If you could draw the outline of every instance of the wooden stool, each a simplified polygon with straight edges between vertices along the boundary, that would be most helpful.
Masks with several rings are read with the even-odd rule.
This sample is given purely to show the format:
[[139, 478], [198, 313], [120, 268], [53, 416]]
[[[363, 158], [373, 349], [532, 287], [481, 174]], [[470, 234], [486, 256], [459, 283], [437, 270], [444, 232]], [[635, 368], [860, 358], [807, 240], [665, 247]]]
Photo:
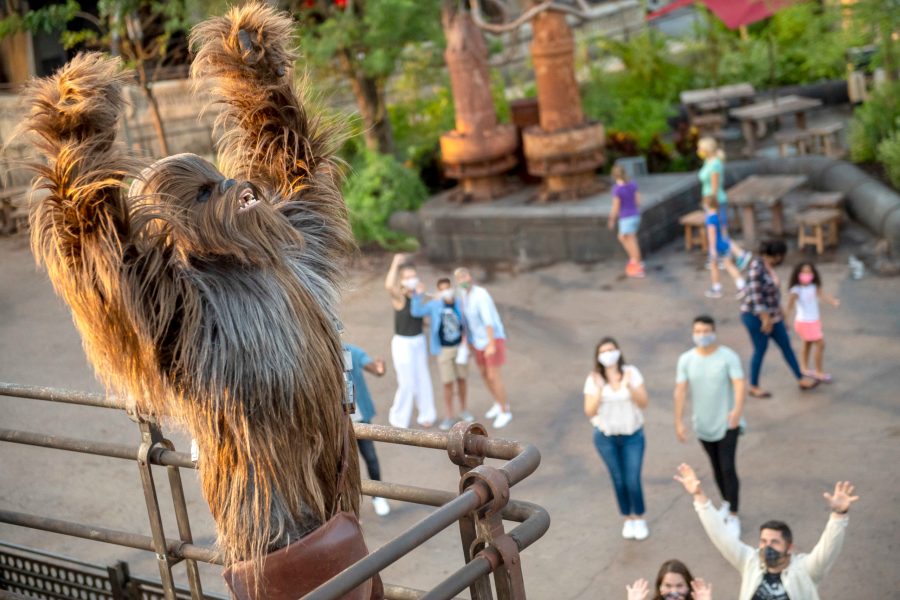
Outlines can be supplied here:
[[818, 151], [826, 156], [834, 158], [840, 158], [844, 156], [845, 152], [839, 141], [838, 134], [844, 127], [843, 123], [839, 122], [822, 123], [814, 127], [810, 127], [809, 131]]
[[725, 124], [726, 120], [725, 116], [720, 113], [714, 113], [701, 114], [691, 118], [691, 125], [697, 129], [701, 137], [707, 135], [714, 137], [720, 137], [722, 128]]
[[[838, 246], [838, 232], [841, 215], [840, 211], [833, 209], [809, 209], [797, 215], [798, 231], [798, 249], [802, 249], [806, 245], [814, 245], [819, 256], [823, 253], [826, 246]], [[807, 233], [807, 228], [811, 229], [812, 233]], [[826, 227], [828, 230], [826, 240]]]
[[843, 220], [845, 196], [842, 192], [818, 192], [811, 195], [810, 199], [806, 205], [806, 209], [825, 209], [836, 210], [840, 214], [839, 218], [839, 222]]
[[685, 245], [686, 251], [690, 251], [695, 245], [699, 245], [705, 254], [708, 250], [708, 242], [706, 233], [705, 214], [703, 210], [695, 210], [683, 216], [679, 219], [679, 223], [683, 225], [685, 229]]
[[804, 155], [808, 153], [810, 149], [812, 138], [809, 131], [801, 129], [796, 129], [777, 133], [774, 137], [778, 144], [780, 157], [784, 157], [788, 156], [787, 150], [788, 146], [793, 146], [797, 155]]

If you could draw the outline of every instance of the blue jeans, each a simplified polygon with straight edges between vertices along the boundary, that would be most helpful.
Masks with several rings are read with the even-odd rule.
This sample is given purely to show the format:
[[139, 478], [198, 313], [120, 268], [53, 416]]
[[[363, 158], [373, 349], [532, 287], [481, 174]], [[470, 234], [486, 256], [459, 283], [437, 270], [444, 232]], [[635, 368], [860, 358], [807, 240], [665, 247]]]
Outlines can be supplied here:
[[803, 377], [795, 355], [792, 349], [788, 333], [783, 321], [775, 322], [769, 334], [761, 331], [762, 322], [757, 316], [747, 312], [741, 312], [742, 321], [750, 336], [754, 349], [751, 364], [750, 386], [758, 387], [760, 373], [763, 360], [770, 338], [778, 345], [788, 366], [798, 380]]
[[638, 515], [643, 515], [645, 511], [641, 482], [642, 461], [645, 448], [645, 440], [644, 433], [642, 428], [630, 435], [617, 435], [607, 436], [595, 427], [593, 440], [596, 448], [608, 469], [612, 480], [620, 512], [623, 516]]

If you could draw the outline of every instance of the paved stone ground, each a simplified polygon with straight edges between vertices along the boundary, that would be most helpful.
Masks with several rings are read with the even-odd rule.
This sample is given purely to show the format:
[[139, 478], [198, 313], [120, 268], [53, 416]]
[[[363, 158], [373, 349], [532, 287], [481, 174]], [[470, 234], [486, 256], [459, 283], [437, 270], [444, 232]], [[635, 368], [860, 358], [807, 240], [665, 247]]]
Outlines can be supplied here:
[[[705, 456], [696, 440], [681, 446], [673, 435], [671, 397], [675, 361], [690, 343], [689, 324], [695, 314], [708, 311], [718, 319], [721, 340], [749, 360], [750, 346], [733, 299], [707, 300], [701, 294], [708, 282], [699, 254], [685, 255], [678, 241], [647, 258], [649, 277], [641, 282], [623, 279], [618, 262], [585, 267], [567, 264], [516, 275], [500, 273], [489, 285], [510, 333], [507, 378], [515, 419], [499, 436], [533, 442], [542, 450], [543, 462], [537, 473], [514, 489], [514, 497], [537, 502], [551, 511], [550, 532], [524, 554], [525, 580], [531, 599], [571, 599], [624, 598], [624, 585], [639, 576], [653, 578], [660, 562], [676, 556], [713, 583], [717, 599], [735, 598], [739, 577], [706, 540], [687, 497], [670, 477], [679, 461], [695, 464], [716, 499]], [[900, 492], [895, 479], [900, 451], [900, 371], [900, 280], [868, 277], [856, 282], [847, 278], [847, 245], [820, 264], [827, 289], [843, 299], [841, 309], [823, 308], [828, 345], [826, 360], [836, 382], [810, 393], [800, 393], [775, 349], [768, 354], [762, 381], [775, 393], [771, 400], [750, 400], [747, 409], [748, 432], [739, 444], [744, 540], [753, 543], [758, 525], [767, 518], [782, 518], [793, 526], [798, 549], [810, 550], [825, 523], [828, 511], [821, 495], [839, 479], [853, 480], [860, 493], [840, 560], [820, 588], [824, 598], [893, 598], [900, 587], [896, 556], [900, 546]], [[124, 461], [0, 443], [0, 507], [139, 532], [149, 533], [136, 468]], [[609, 334], [618, 338], [628, 360], [643, 369], [650, 395], [644, 480], [651, 537], [645, 542], [623, 541], [609, 478], [591, 443], [591, 429], [581, 411], [581, 388], [597, 338]], [[35, 271], [24, 237], [0, 238], [0, 380], [99, 391], [65, 307], [55, 298], [44, 274]], [[137, 445], [137, 429], [125, 416], [114, 411], [0, 398], [1, 426]], [[380, 283], [388, 257], [363, 257], [353, 271], [343, 310], [349, 339], [388, 359], [391, 313]], [[1, 540], [53, 550], [102, 564], [118, 558], [130, 562], [133, 573], [158, 576], [151, 554], [0, 524]], [[454, 491], [458, 482], [452, 465], [437, 451], [379, 446], [385, 479]], [[425, 589], [462, 564], [454, 532], [445, 532], [385, 572], [385, 580]], [[380, 520], [366, 501], [361, 514], [371, 548], [376, 547], [427, 514], [431, 509], [394, 503], [392, 515]], [[211, 543], [213, 527], [192, 473], [184, 473], [197, 542]], [[396, 381], [392, 372], [370, 384], [379, 410], [377, 423], [384, 423]], [[472, 379], [472, 406], [479, 415], [490, 405], [482, 383]], [[206, 590], [224, 591], [217, 569], [203, 568]], [[424, 265], [421, 277], [431, 284], [441, 272]], [[186, 448], [183, 434], [172, 435], [179, 447]], [[166, 529], [175, 531], [169, 511]]]

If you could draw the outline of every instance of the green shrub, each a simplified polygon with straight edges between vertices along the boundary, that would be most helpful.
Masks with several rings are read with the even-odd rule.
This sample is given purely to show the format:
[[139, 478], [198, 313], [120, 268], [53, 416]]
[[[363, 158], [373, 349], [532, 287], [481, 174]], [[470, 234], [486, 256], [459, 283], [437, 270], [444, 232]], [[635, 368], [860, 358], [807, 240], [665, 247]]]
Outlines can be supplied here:
[[365, 151], [343, 186], [343, 193], [349, 209], [351, 226], [357, 242], [362, 246], [374, 243], [386, 249], [397, 250], [409, 250], [415, 248], [416, 242], [407, 236], [391, 230], [388, 225], [389, 218], [394, 212], [417, 209], [427, 198], [428, 192], [416, 172], [402, 165], [392, 156]]
[[845, 53], [850, 46], [860, 43], [858, 38], [840, 28], [840, 9], [809, 2], [794, 5], [777, 12], [773, 17], [750, 26], [748, 39], [742, 39], [737, 32], [728, 30], [717, 17], [704, 10], [706, 17], [688, 42], [702, 68], [697, 71], [697, 84], [702, 87], [732, 83], [747, 82], [759, 88], [805, 83], [844, 77]]
[[900, 189], [900, 125], [893, 134], [882, 141], [877, 148], [877, 159], [884, 167], [889, 180], [895, 188]]
[[898, 130], [898, 119], [900, 119], [900, 81], [880, 86], [868, 101], [855, 110], [849, 131], [849, 141], [851, 158], [856, 162], [868, 162], [877, 160], [878, 149], [881, 142], [894, 135]]

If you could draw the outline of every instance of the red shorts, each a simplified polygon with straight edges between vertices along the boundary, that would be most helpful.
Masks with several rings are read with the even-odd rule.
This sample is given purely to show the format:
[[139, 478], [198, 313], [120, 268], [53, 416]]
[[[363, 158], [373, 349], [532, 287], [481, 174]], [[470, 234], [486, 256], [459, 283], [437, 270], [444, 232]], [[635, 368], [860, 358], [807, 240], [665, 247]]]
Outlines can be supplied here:
[[499, 367], [505, 364], [505, 339], [497, 339], [494, 341], [495, 351], [493, 355], [487, 356], [483, 350], [474, 349], [475, 358], [476, 364], [480, 367], [484, 366], [491, 367]]

